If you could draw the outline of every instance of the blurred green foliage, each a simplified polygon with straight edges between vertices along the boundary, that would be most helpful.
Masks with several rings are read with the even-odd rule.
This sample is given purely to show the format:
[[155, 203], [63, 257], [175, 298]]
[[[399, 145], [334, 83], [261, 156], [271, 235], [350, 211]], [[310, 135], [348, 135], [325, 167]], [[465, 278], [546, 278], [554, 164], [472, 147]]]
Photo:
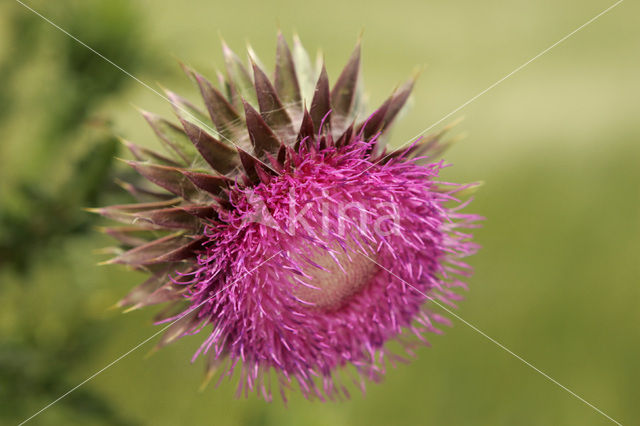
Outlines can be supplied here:
[[[0, 198], [3, 208], [0, 212], [0, 265], [9, 264], [24, 272], [38, 253], [56, 238], [87, 231], [92, 219], [81, 208], [97, 204], [100, 195], [110, 178], [111, 169], [119, 144], [112, 134], [108, 121], [94, 117], [93, 125], [87, 121], [99, 106], [132, 82], [130, 78], [75, 40], [59, 32], [50, 37], [50, 28], [44, 28], [42, 18], [23, 8], [10, 10], [14, 16], [10, 19], [9, 46], [0, 63], [0, 78], [3, 83], [0, 87], [0, 126], [14, 114], [36, 109], [42, 113], [42, 120], [35, 124], [29, 119], [31, 137], [21, 143], [30, 145], [24, 152], [23, 167], [34, 172], [19, 174], [9, 187], [5, 186]], [[134, 72], [144, 63], [147, 53], [143, 47], [137, 15], [126, 1], [98, 1], [91, 5], [79, 2], [59, 3], [57, 9], [51, 9], [55, 22], [116, 63], [123, 63]], [[30, 81], [38, 93], [31, 99], [22, 99], [20, 76], [32, 67], [47, 67], [45, 81]], [[47, 62], [42, 50], [55, 52], [54, 61]], [[45, 179], [47, 175], [56, 178]]]
[[15, 187], [19, 194], [12, 194], [20, 205], [12, 209], [7, 202], [8, 207], [0, 212], [0, 266], [7, 264], [14, 266], [21, 272], [26, 272], [31, 262], [57, 238], [68, 238], [77, 233], [87, 232], [93, 219], [81, 210], [83, 206], [96, 205], [99, 199], [100, 189], [105, 187], [111, 174], [111, 168], [119, 143], [113, 136], [104, 136], [100, 138], [90, 138], [93, 145], [84, 155], [75, 162], [72, 173], [59, 187], [51, 191], [44, 191], [32, 182], [20, 182]]
[[[457, 127], [470, 134], [444, 157], [454, 163], [444, 178], [459, 181], [485, 180], [469, 210], [488, 217], [476, 236], [483, 250], [471, 260], [477, 270], [458, 314], [622, 423], [630, 424], [640, 416], [637, 400], [640, 345], [640, 153], [638, 116], [640, 99], [639, 4], [627, 1], [464, 108], [467, 120]], [[23, 420], [157, 331], [150, 323], [153, 312], [122, 314], [107, 309], [143, 276], [114, 267], [97, 268], [91, 250], [110, 242], [90, 229], [94, 219], [80, 210], [119, 197], [111, 180], [113, 143], [106, 123], [137, 143], [157, 146], [152, 134], [130, 106], [131, 102], [170, 117], [166, 102], [17, 4], [5, 1], [0, 7], [0, 130], [4, 138], [0, 148], [0, 424]], [[174, 55], [210, 76], [223, 65], [216, 34], [219, 30], [237, 52], [247, 38], [268, 67], [272, 63], [277, 22], [287, 36], [296, 28], [308, 49], [323, 48], [331, 81], [345, 61], [361, 28], [365, 27], [363, 55], [364, 82], [372, 104], [380, 101], [419, 64], [428, 64], [416, 87], [413, 105], [394, 131], [392, 143], [401, 144], [612, 4], [598, 0], [559, 3], [551, 0], [520, 2], [426, 2], [421, 0], [350, 2], [331, 0], [313, 3], [279, 0], [271, 2], [151, 1], [98, 0], [52, 2], [28, 2], [52, 20], [148, 84], [161, 72], [162, 84], [197, 100], [197, 93], [176, 66], [173, 75], [163, 71]], [[146, 360], [144, 346], [35, 418], [33, 424], [68, 424], [365, 425], [542, 425], [552, 424], [607, 425], [608, 420], [455, 319], [444, 336], [428, 336], [434, 347], [420, 349], [414, 362], [390, 370], [382, 384], [370, 384], [365, 397], [354, 391], [351, 401], [339, 404], [310, 403], [295, 395], [286, 408], [279, 400], [270, 405], [253, 397], [236, 401], [232, 384], [197, 393], [203, 368], [188, 362], [203, 336], [184, 339]]]
[[[30, 286], [32, 266], [55, 261], [65, 243], [93, 231], [94, 218], [82, 209], [100, 204], [114, 190], [112, 166], [120, 146], [108, 121], [96, 115], [97, 109], [131, 84], [130, 78], [72, 39], [43, 26], [42, 18], [19, 6], [8, 11], [6, 38], [8, 47], [0, 57], [0, 131], [14, 136], [21, 147], [20, 158], [9, 163], [10, 153], [3, 152], [0, 204], [0, 268], [6, 276], [20, 277], [21, 286]], [[69, 307], [75, 314], [54, 338], [41, 339], [39, 320], [24, 310], [5, 306], [13, 311], [13, 328], [5, 325], [0, 350], [0, 422], [22, 420], [33, 410], [33, 401], [47, 402], [55, 399], [75, 385], [69, 377], [75, 366], [99, 348], [100, 340], [108, 336], [108, 329], [82, 307], [92, 289], [75, 281], [65, 292], [76, 292], [73, 298], [60, 293], [51, 300], [66, 298], [77, 304]], [[57, 23], [112, 60], [126, 64], [131, 71], [139, 70], [148, 58], [142, 43], [138, 12], [126, 1], [105, 0], [91, 3], [72, 1], [56, 2], [57, 9], [43, 8], [44, 13], [52, 13]], [[67, 417], [99, 424], [133, 424], [100, 395], [84, 387], [60, 402], [68, 411]], [[25, 87], [24, 75], [34, 68], [46, 68], [43, 79], [30, 79]], [[12, 131], [12, 119], [25, 114], [29, 117], [18, 127], [27, 126], [25, 131]], [[12, 300], [10, 285], [6, 282], [0, 289], [3, 300]]]
[[[0, 345], [0, 380], [3, 384], [0, 388], [0, 420], [9, 421], [23, 420], [35, 412], [33, 402], [36, 401], [43, 406], [57, 399], [78, 384], [70, 378], [74, 368], [86, 357], [91, 355], [99, 348], [101, 340], [106, 337], [103, 325], [96, 321], [78, 317], [76, 323], [67, 323], [66, 336], [59, 336], [58, 340], [45, 347], [34, 334], [34, 324], [28, 321], [21, 323], [21, 327], [15, 331], [20, 337], [20, 341], [3, 341]], [[122, 417], [118, 410], [103, 397], [89, 388], [79, 388], [60, 401], [61, 407], [67, 411], [66, 416], [80, 422], [115, 425], [130, 425], [135, 424], [130, 420]]]

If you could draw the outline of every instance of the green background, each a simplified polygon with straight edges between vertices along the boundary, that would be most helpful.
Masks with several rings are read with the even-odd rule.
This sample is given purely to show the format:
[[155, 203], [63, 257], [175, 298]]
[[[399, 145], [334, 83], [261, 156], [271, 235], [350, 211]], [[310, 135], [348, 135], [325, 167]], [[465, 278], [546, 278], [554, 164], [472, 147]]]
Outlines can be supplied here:
[[[476, 271], [457, 314], [621, 423], [636, 425], [640, 418], [640, 113], [640, 6], [628, 0], [435, 127], [465, 115], [453, 134], [468, 134], [444, 156], [454, 166], [445, 171], [447, 180], [485, 182], [469, 209], [488, 218], [475, 235], [483, 248], [471, 261]], [[153, 309], [124, 314], [108, 309], [143, 277], [115, 266], [95, 266], [106, 257], [93, 251], [111, 242], [92, 229], [97, 222], [79, 209], [123, 199], [110, 181], [121, 165], [111, 163], [111, 131], [146, 145], [155, 146], [153, 135], [133, 106], [170, 116], [168, 103], [16, 3], [10, 0], [0, 3], [0, 196], [2, 260], [0, 266], [0, 423], [14, 424], [23, 420], [157, 331], [151, 323]], [[156, 89], [159, 83], [192, 97], [197, 94], [177, 65], [179, 59], [212, 76], [223, 65], [218, 33], [239, 53], [248, 39], [265, 64], [272, 67], [277, 27], [290, 39], [295, 29], [309, 50], [322, 49], [333, 82], [363, 28], [363, 78], [372, 106], [382, 100], [417, 67], [425, 66], [406, 114], [393, 131], [393, 144], [400, 145], [614, 3], [600, 0], [576, 1], [318, 1], [88, 1], [29, 2], [27, 3]], [[198, 393], [203, 365], [188, 362], [203, 336], [186, 338], [145, 360], [154, 343], [147, 343], [35, 418], [31, 424], [356, 425], [605, 425], [610, 421], [457, 319], [444, 336], [428, 336], [433, 347], [419, 349], [416, 360], [389, 370], [382, 384], [369, 384], [365, 397], [354, 390], [351, 400], [339, 403], [309, 402], [294, 394], [286, 408], [279, 399], [270, 405], [255, 397], [234, 400], [235, 386], [227, 382]]]

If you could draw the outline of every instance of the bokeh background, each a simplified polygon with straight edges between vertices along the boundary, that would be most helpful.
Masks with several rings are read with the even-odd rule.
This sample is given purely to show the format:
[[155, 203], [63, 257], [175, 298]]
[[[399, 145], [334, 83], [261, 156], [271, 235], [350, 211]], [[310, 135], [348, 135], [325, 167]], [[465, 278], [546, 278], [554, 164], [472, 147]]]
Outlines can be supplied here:
[[[486, 182], [469, 210], [488, 218], [476, 235], [484, 249], [470, 261], [477, 270], [458, 314], [620, 422], [633, 425], [640, 421], [640, 120], [640, 6], [628, 0], [450, 118], [467, 117], [453, 132], [469, 135], [444, 155], [453, 165], [445, 174], [449, 180]], [[170, 116], [168, 103], [14, 1], [0, 3], [0, 424], [17, 424], [155, 332], [152, 309], [124, 314], [109, 308], [143, 277], [116, 266], [97, 267], [104, 256], [95, 251], [111, 242], [94, 230], [101, 222], [81, 209], [127, 199], [113, 179], [127, 172], [111, 158], [121, 154], [113, 133], [150, 146], [157, 143], [134, 106]], [[248, 39], [267, 65], [272, 65], [278, 26], [290, 40], [295, 29], [310, 50], [322, 49], [333, 82], [363, 28], [363, 78], [373, 106], [418, 68], [425, 65], [410, 107], [392, 134], [395, 145], [402, 143], [612, 4], [608, 1], [405, 1], [209, 1], [127, 0], [55, 1], [33, 0], [26, 3], [152, 87], [166, 86], [188, 95], [197, 94], [177, 65], [179, 59], [211, 76], [223, 65], [218, 33], [238, 52]], [[603, 425], [611, 422], [456, 319], [444, 336], [430, 336], [433, 347], [420, 349], [414, 362], [390, 370], [382, 384], [370, 384], [365, 397], [356, 391], [348, 402], [324, 404], [293, 396], [287, 408], [279, 401], [268, 404], [255, 397], [234, 400], [235, 386], [227, 382], [198, 393], [203, 365], [188, 363], [202, 336], [187, 338], [145, 359], [153, 343], [143, 346], [32, 420], [37, 425], [391, 425]]]

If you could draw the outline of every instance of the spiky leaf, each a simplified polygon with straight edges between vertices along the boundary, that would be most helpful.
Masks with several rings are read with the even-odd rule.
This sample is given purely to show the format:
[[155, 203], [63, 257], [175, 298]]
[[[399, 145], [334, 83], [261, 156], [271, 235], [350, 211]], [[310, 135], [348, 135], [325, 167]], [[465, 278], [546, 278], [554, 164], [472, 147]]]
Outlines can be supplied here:
[[276, 91], [283, 102], [289, 107], [293, 109], [301, 109], [301, 98], [299, 85], [292, 55], [284, 36], [279, 31], [277, 39], [276, 64], [274, 81]]
[[281, 145], [281, 142], [261, 116], [251, 105], [243, 101], [247, 128], [255, 153], [258, 158], [265, 158], [265, 153], [277, 153]]
[[237, 166], [238, 162], [238, 158], [236, 149], [220, 141], [212, 136], [204, 130], [189, 121], [181, 120], [181, 123], [189, 139], [193, 144], [197, 150], [209, 165], [215, 170], [224, 174], [229, 172]]
[[323, 64], [315, 89], [311, 105], [310, 114], [316, 131], [319, 131], [322, 123], [331, 108], [331, 100], [328, 77], [325, 65]]
[[157, 135], [165, 144], [168, 148], [180, 157], [185, 165], [189, 165], [196, 158], [197, 154], [182, 128], [152, 113], [145, 111], [141, 111], [144, 117]]
[[190, 199], [193, 194], [197, 191], [196, 187], [181, 173], [180, 169], [173, 167], [156, 165], [148, 163], [144, 163], [132, 161], [126, 162], [132, 166], [135, 170], [150, 181], [163, 188], [185, 199]]
[[224, 96], [216, 89], [211, 84], [208, 80], [198, 73], [194, 72], [196, 80], [199, 86], [209, 114], [218, 131], [226, 141], [236, 145], [241, 145], [244, 137], [244, 124], [243, 120], [234, 108]]
[[349, 60], [335, 84], [331, 92], [331, 100], [334, 116], [347, 118], [352, 115], [355, 99], [359, 73], [360, 63], [360, 43], [358, 43]]
[[194, 240], [186, 237], [180, 234], [174, 234], [150, 242], [129, 250], [106, 263], [116, 263], [138, 265], [146, 265], [170, 262], [176, 262], [193, 257], [194, 253], [202, 244], [203, 239], [198, 239]]
[[240, 58], [231, 50], [223, 40], [222, 45], [223, 54], [229, 83], [235, 93], [239, 95], [230, 102], [240, 109], [242, 106], [241, 100], [245, 99], [251, 102], [256, 102], [256, 98], [252, 78], [249, 72], [245, 67]]
[[281, 101], [275, 89], [264, 72], [254, 62], [253, 66], [255, 83], [255, 87], [260, 113], [272, 129], [282, 138], [285, 143], [294, 134], [291, 117], [283, 106]]

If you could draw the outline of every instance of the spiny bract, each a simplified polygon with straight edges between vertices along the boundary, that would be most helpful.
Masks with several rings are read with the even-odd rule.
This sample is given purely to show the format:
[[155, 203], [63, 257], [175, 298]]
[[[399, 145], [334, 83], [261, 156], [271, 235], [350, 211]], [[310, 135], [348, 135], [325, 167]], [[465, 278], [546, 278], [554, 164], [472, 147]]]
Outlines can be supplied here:
[[384, 346], [391, 338], [400, 341], [409, 355], [427, 332], [439, 332], [435, 325], [449, 322], [428, 308], [429, 300], [451, 305], [461, 297], [452, 291], [471, 270], [461, 259], [477, 249], [461, 228], [473, 227], [477, 216], [461, 214], [455, 194], [467, 186], [438, 182], [438, 172], [444, 163], [432, 160], [446, 147], [438, 134], [415, 141], [411, 146], [387, 152], [382, 140], [412, 91], [413, 79], [397, 89], [377, 110], [363, 118], [359, 79], [360, 43], [331, 89], [324, 64], [313, 66], [296, 36], [293, 52], [279, 33], [274, 80], [269, 79], [250, 50], [251, 72], [223, 42], [226, 74], [218, 73], [220, 89], [186, 65], [185, 71], [199, 87], [208, 115], [176, 93], [166, 91], [180, 122], [180, 126], [148, 112], [142, 113], [167, 150], [164, 155], [124, 140], [136, 160], [127, 162], [141, 175], [155, 185], [122, 183], [140, 202], [97, 209], [98, 213], [126, 224], [104, 229], [123, 244], [117, 256], [106, 263], [119, 263], [150, 272], [150, 278], [128, 294], [118, 305], [132, 309], [162, 303], [169, 303], [156, 322], [170, 324], [158, 346], [208, 328], [208, 335], [194, 357], [206, 356], [207, 381], [219, 370], [221, 379], [239, 369], [238, 395], [254, 390], [270, 401], [272, 378], [286, 400], [286, 390], [296, 383], [305, 396], [333, 399], [347, 394], [346, 380], [364, 389], [364, 378], [379, 380], [388, 364], [403, 359]]

